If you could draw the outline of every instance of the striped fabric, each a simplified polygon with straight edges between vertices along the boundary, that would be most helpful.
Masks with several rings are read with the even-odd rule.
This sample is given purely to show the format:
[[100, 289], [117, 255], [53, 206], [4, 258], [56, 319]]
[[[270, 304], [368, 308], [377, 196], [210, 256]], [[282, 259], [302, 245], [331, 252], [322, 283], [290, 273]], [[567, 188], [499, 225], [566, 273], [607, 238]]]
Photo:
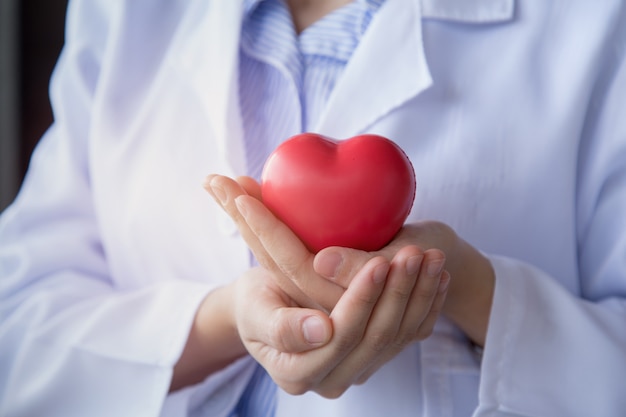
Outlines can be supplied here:
[[[275, 147], [290, 136], [313, 129], [327, 101], [345, 66], [383, 0], [357, 0], [335, 11], [297, 35], [288, 8], [282, 0], [246, 0], [240, 52], [239, 94], [244, 127], [248, 174], [259, 181], [264, 162]], [[239, 417], [268, 417], [274, 415], [276, 398], [276, 386], [262, 367], [258, 366], [232, 415]]]
[[247, 158], [249, 175], [259, 179], [264, 161], [274, 148], [284, 140], [296, 134], [313, 129], [328, 99], [346, 64], [383, 0], [356, 0], [323, 18], [297, 36], [288, 9], [282, 0], [247, 0], [245, 6], [246, 13], [242, 30], [239, 85], [242, 115], [244, 124]]

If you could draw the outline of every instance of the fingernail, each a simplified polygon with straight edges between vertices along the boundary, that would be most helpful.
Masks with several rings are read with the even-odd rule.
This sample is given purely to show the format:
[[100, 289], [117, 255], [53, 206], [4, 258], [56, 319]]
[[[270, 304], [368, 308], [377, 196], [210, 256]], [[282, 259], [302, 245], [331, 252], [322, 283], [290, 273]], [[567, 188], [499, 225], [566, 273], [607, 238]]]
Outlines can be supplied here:
[[342, 255], [339, 252], [329, 251], [327, 252], [323, 252], [318, 255], [317, 261], [315, 266], [316, 272], [325, 277], [331, 279], [337, 277], [339, 273], [344, 260]]
[[209, 174], [203, 179], [202, 186], [206, 189], [210, 189], [211, 187], [210, 183], [215, 176], [217, 174]]
[[303, 333], [306, 341], [310, 344], [316, 345], [325, 342], [327, 337], [326, 332], [326, 328], [323, 322], [319, 317], [315, 316], [310, 316], [304, 320], [303, 325], [302, 323]]
[[441, 293], [445, 292], [448, 288], [451, 280], [449, 273], [443, 273], [439, 285], [438, 291]]
[[423, 261], [423, 256], [417, 255], [413, 256], [412, 256], [407, 260], [406, 265], [406, 271], [407, 275], [411, 276], [416, 275], [421, 265], [422, 259]]
[[227, 201], [227, 196], [223, 188], [215, 183], [218, 182], [214, 179], [209, 183], [212, 192], [215, 197], [224, 205]]
[[389, 268], [388, 264], [384, 263], [375, 268], [373, 278], [374, 282], [379, 284], [385, 281], [386, 279]]
[[247, 219], [248, 209], [247, 210], [247, 205], [244, 200], [240, 197], [235, 198], [235, 203], [237, 208], [239, 212], [244, 218], [245, 219]]
[[438, 260], [431, 261], [428, 266], [427, 269], [427, 274], [431, 276], [438, 276], [441, 272], [442, 271], [445, 260], [443, 259], [436, 259]]

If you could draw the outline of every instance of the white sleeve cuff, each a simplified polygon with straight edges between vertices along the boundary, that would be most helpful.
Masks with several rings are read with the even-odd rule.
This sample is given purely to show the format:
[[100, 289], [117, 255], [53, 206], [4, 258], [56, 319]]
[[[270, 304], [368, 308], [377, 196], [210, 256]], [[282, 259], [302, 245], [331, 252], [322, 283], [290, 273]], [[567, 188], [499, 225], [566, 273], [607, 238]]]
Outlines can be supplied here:
[[[625, 330], [626, 309], [624, 301], [610, 300], [606, 303], [593, 303], [577, 298], [544, 272], [522, 262], [502, 257], [490, 257], [496, 274], [496, 284], [482, 364], [479, 398], [480, 406], [475, 416], [556, 416], [583, 417], [592, 415], [617, 416], [620, 410], [626, 410], [626, 398], [623, 391], [623, 377], [626, 373], [626, 334]], [[593, 374], [593, 381], [588, 380]]]

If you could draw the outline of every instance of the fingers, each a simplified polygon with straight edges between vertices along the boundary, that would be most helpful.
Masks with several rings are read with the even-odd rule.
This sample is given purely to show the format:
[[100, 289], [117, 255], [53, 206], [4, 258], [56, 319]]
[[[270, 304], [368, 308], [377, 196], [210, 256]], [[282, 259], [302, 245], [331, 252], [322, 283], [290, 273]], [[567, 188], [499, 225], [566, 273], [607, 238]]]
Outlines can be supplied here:
[[432, 334], [436, 322], [442, 310], [446, 298], [447, 292], [451, 277], [449, 273], [445, 269], [441, 275], [435, 298], [428, 313], [422, 322], [416, 334], [416, 340], [423, 340]]
[[[430, 310], [425, 318], [420, 325], [416, 333], [415, 338], [417, 340], [422, 340], [432, 334], [435, 324], [441, 312], [447, 294], [447, 290], [450, 279], [450, 275], [445, 269], [442, 273], [436, 295]], [[381, 367], [395, 356], [402, 350], [402, 346], [398, 346], [397, 349], [388, 350], [383, 357], [379, 358], [375, 363], [360, 376], [356, 382], [356, 384], [360, 384], [364, 383]]]
[[[447, 272], [442, 270], [444, 263], [443, 253], [437, 250], [422, 251], [414, 246], [407, 246], [399, 251], [390, 264], [383, 256], [374, 257], [357, 273], [329, 317], [316, 310], [293, 308], [288, 296], [269, 297], [268, 305], [275, 304], [280, 308], [268, 308], [266, 314], [257, 308], [246, 327], [253, 340], [246, 345], [254, 356], [264, 365], [278, 384], [289, 393], [299, 394], [312, 390], [327, 398], [336, 398], [355, 383], [363, 382], [378, 369], [396, 355], [409, 343], [430, 334], [443, 304], [449, 280]], [[247, 298], [267, 299], [260, 290], [246, 295]]]
[[332, 281], [343, 288], [347, 288], [350, 284], [352, 277], [371, 259], [375, 256], [382, 256], [391, 261], [402, 248], [408, 246], [413, 246], [410, 241], [394, 241], [390, 245], [377, 252], [369, 252], [343, 247], [329, 247], [320, 251], [315, 255], [314, 262], [314, 268], [317, 273]]
[[237, 282], [238, 294], [236, 301], [236, 315], [238, 331], [242, 340], [250, 352], [255, 357], [260, 355], [259, 346], [266, 352], [270, 350], [287, 354], [305, 352], [327, 344], [332, 339], [332, 324], [328, 316], [318, 310], [293, 307], [291, 302], [272, 280], [269, 273], [261, 268], [256, 268], [251, 270]]
[[347, 288], [350, 284], [352, 277], [370, 260], [377, 254], [354, 249], [342, 247], [328, 247], [318, 252], [315, 256], [313, 266], [316, 272], [320, 275], [326, 278], [343, 288]]
[[236, 203], [238, 210], [245, 219], [246, 223], [263, 247], [263, 251], [269, 258], [264, 261], [265, 267], [276, 272], [285, 277], [310, 299], [306, 300], [297, 299], [302, 305], [312, 307], [321, 308], [325, 311], [331, 311], [343, 293], [343, 289], [331, 282], [318, 275], [313, 268], [313, 255], [293, 232], [282, 222], [278, 219], [259, 201], [249, 196], [242, 196], [236, 197]]
[[370, 260], [354, 278], [351, 284], [337, 304], [331, 315], [336, 331], [333, 342], [340, 345], [353, 346], [361, 340], [370, 320], [373, 311], [385, 286], [390, 265], [383, 257], [377, 257]]
[[[260, 264], [269, 270], [283, 269], [287, 273], [299, 274], [302, 265], [311, 260], [313, 256], [287, 226], [276, 218], [260, 201], [260, 187], [256, 181], [249, 177], [239, 177], [237, 181], [224, 176], [210, 175], [205, 182], [205, 188], [215, 199], [236, 223], [240, 231], [255, 254]], [[273, 258], [264, 247], [284, 249], [278, 246], [282, 241], [284, 248], [291, 249], [285, 253], [276, 253]], [[274, 262], [275, 257], [278, 262]]]
[[251, 177], [239, 177], [237, 181], [221, 175], [209, 175], [205, 181], [205, 188], [223, 208], [235, 222], [242, 236], [254, 254], [260, 265], [273, 272], [274, 276], [281, 288], [301, 306], [319, 309], [328, 312], [333, 308], [344, 290], [319, 276], [312, 267], [313, 255], [293, 232], [264, 206], [260, 200], [260, 186]]
[[203, 184], [205, 189], [214, 199], [227, 213], [233, 220], [236, 224], [240, 233], [257, 258], [263, 258], [267, 256], [263, 251], [263, 247], [245, 221], [239, 212], [234, 200], [239, 196], [243, 195], [247, 195], [246, 190], [237, 182], [227, 177], [218, 175], [209, 175], [205, 180]]
[[262, 196], [261, 187], [259, 183], [253, 178], [248, 176], [240, 176], [236, 178], [236, 182], [245, 190], [248, 195], [250, 195], [258, 200], [262, 201]]
[[[334, 372], [338, 368], [346, 369], [346, 373], [354, 373], [353, 360], [346, 359], [353, 356], [353, 350], [362, 343], [371, 316], [384, 289], [389, 269], [389, 262], [380, 256], [370, 260], [355, 276], [351, 284], [337, 304], [330, 317], [334, 328], [333, 336], [330, 343], [319, 350], [310, 352], [310, 355], [319, 354], [318, 363], [324, 363], [323, 367], [317, 369], [319, 378], [309, 381], [310, 388], [328, 398], [336, 398], [352, 385], [353, 380], [346, 375]], [[348, 360], [348, 364], [343, 363]]]
[[422, 340], [431, 335], [436, 322], [439, 317], [447, 292], [450, 276], [447, 271], [441, 270], [443, 258], [441, 252], [429, 250], [425, 254], [417, 280], [396, 337], [384, 352], [359, 378], [357, 383], [363, 383], [383, 365], [394, 357], [409, 344], [416, 340]]
[[370, 318], [363, 340], [328, 378], [334, 385], [345, 386], [363, 382], [384, 364], [394, 357], [410, 343], [430, 335], [441, 309], [449, 280], [449, 275], [443, 271], [444, 260], [443, 253], [437, 250], [430, 250], [424, 253], [418, 247], [408, 246], [399, 251], [393, 259], [385, 287]]
[[[339, 395], [349, 386], [340, 386], [329, 381], [325, 384], [321, 384], [328, 376], [352, 351], [362, 341], [369, 319], [384, 288], [390, 264], [382, 257], [377, 257], [367, 264], [355, 277], [350, 287], [339, 301], [331, 314], [330, 318], [315, 310], [288, 308], [281, 299], [274, 299], [275, 304], [283, 303], [279, 314], [272, 310], [273, 318], [269, 326], [261, 322], [261, 315], [250, 318], [247, 327], [256, 340], [246, 344], [252, 354], [270, 373], [279, 386], [288, 392], [294, 394], [300, 394], [310, 390], [327, 389], [326, 395]], [[312, 315], [332, 325], [332, 333], [326, 333], [320, 329], [314, 321], [310, 322]], [[321, 343], [321, 347], [310, 349], [311, 341]], [[277, 346], [292, 350], [289, 352], [276, 348]], [[263, 313], [262, 309], [256, 308], [255, 313]]]
[[[403, 336], [412, 340], [416, 339], [418, 335], [417, 330], [422, 326], [424, 321], [431, 309], [437, 294], [439, 288], [445, 261], [444, 254], [438, 250], [431, 249], [425, 252], [425, 257], [416, 282], [401, 330]], [[428, 336], [428, 334], [424, 334], [422, 338]]]
[[[440, 222], [427, 221], [427, 222], [414, 223], [405, 225], [388, 245], [376, 252], [369, 253], [346, 248], [336, 247], [326, 248], [317, 254], [314, 261], [314, 267], [319, 274], [328, 278], [343, 288], [347, 288], [351, 278], [373, 255], [380, 255], [391, 261], [399, 250], [410, 245], [414, 245], [426, 250], [433, 248], [439, 249], [446, 253], [450, 253], [458, 239], [456, 233], [448, 226]], [[450, 259], [447, 267], [452, 267], [451, 261], [455, 259]]]
[[[394, 356], [413, 338], [407, 334], [410, 330], [405, 323], [406, 311], [417, 283], [417, 277], [422, 265], [424, 254], [420, 249], [414, 246], [407, 246], [399, 251], [392, 261], [384, 289], [379, 298], [367, 325], [364, 336], [361, 342], [340, 365], [336, 368], [328, 379], [327, 383], [333, 386], [349, 386], [357, 382], [362, 375], [370, 370], [376, 369]], [[421, 306], [426, 309], [429, 307]]]
[[308, 273], [307, 264], [311, 263], [313, 256], [293, 232], [282, 222], [273, 215], [261, 202], [250, 196], [242, 195], [235, 199], [237, 210], [243, 217], [245, 222], [263, 247], [263, 251], [269, 255], [266, 265], [262, 265], [270, 270], [278, 267], [282, 273], [289, 276], [300, 277]]
[[332, 325], [328, 317], [318, 310], [297, 308], [287, 308], [285, 307], [274, 311], [264, 323], [258, 323], [265, 326], [264, 335], [258, 335], [269, 346], [275, 350], [285, 353], [299, 353], [311, 350], [327, 344], [330, 340], [332, 335]]
[[[382, 352], [390, 346], [404, 346], [414, 338], [411, 332], [412, 328], [416, 328], [423, 319], [424, 314], [416, 314], [428, 309], [433, 301], [427, 297], [434, 284], [436, 290], [437, 283], [432, 279], [425, 280], [420, 272], [425, 255], [416, 247], [409, 246], [400, 250], [392, 261], [388, 282], [376, 308], [374, 316], [368, 329], [369, 344], [368, 348], [374, 352]], [[421, 299], [416, 299], [415, 293], [420, 293]]]
[[[248, 224], [235, 201], [242, 196], [258, 203], [255, 207], [259, 210], [264, 210], [262, 214], [256, 215], [253, 219], [264, 219], [264, 215], [274, 217], [259, 201], [247, 194], [246, 190], [259, 194], [258, 183], [256, 187], [252, 178], [241, 177], [242, 185], [228, 177], [217, 175], [210, 175], [205, 179], [204, 187], [215, 200], [227, 213], [233, 220], [237, 226], [239, 231], [260, 264], [270, 271], [280, 272], [279, 266], [273, 261], [272, 257], [265, 249], [263, 244]], [[320, 305], [316, 303], [285, 276], [280, 274], [274, 274], [279, 283], [280, 287], [302, 306], [320, 309]]]

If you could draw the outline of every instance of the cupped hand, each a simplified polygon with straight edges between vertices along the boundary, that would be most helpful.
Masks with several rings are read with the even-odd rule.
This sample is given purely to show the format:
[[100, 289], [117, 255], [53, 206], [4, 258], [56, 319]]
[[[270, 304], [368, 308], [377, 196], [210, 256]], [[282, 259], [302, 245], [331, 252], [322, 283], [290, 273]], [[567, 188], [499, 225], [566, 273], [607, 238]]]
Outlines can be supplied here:
[[236, 282], [234, 314], [238, 332], [246, 348], [268, 372], [281, 388], [292, 394], [314, 391], [326, 397], [334, 398], [340, 395], [353, 384], [363, 382], [381, 366], [393, 357], [412, 341], [426, 337], [431, 331], [445, 298], [449, 275], [442, 269], [443, 263], [438, 261], [439, 268], [425, 268], [425, 259], [430, 256], [415, 247], [407, 247], [399, 251], [391, 262], [380, 256], [372, 258], [356, 273], [329, 316], [318, 310], [299, 307], [278, 285], [271, 272], [263, 268], [254, 268]]
[[242, 177], [235, 180], [225, 176], [211, 175], [205, 180], [205, 188], [221, 206], [236, 224], [240, 233], [252, 251], [260, 265], [272, 272], [279, 286], [301, 306], [319, 309], [330, 312], [346, 288], [338, 285], [319, 275], [313, 268], [314, 256], [291, 230], [279, 220], [261, 203], [260, 186], [250, 177]]
[[[302, 306], [321, 309], [330, 312], [348, 286], [351, 279], [368, 261], [377, 256], [384, 256], [389, 262], [403, 246], [416, 246], [406, 239], [400, 239], [378, 252], [368, 252], [345, 248], [333, 248], [337, 250], [322, 250], [317, 256], [309, 251], [299, 238], [282, 222], [273, 215], [262, 203], [260, 185], [250, 177], [240, 177], [236, 181], [228, 177], [217, 175], [210, 175], [205, 182], [205, 188], [231, 217], [261, 266], [272, 272], [280, 287]], [[445, 256], [440, 250], [432, 248], [426, 258], [426, 267], [439, 268], [443, 265]], [[328, 271], [333, 271], [338, 262], [338, 273], [334, 275]]]
[[[451, 320], [477, 345], [484, 346], [495, 285], [495, 274], [490, 260], [478, 250], [457, 235], [453, 229], [443, 223], [435, 221], [426, 221], [406, 225], [401, 229], [392, 242], [375, 254], [389, 258], [408, 245], [415, 245], [427, 251], [438, 250], [445, 254], [445, 267], [452, 278], [442, 313]], [[348, 285], [355, 271], [359, 270], [367, 259], [363, 254], [348, 248], [330, 247], [319, 252], [314, 259], [314, 267], [316, 271], [341, 287]]]
[[357, 271], [373, 257], [382, 256], [390, 261], [401, 248], [412, 245], [437, 255], [426, 258], [424, 267], [428, 269], [430, 263], [436, 264], [445, 257], [445, 268], [453, 278], [450, 287], [443, 313], [460, 327], [475, 344], [484, 345], [495, 284], [495, 274], [488, 258], [457, 235], [453, 229], [441, 222], [427, 221], [406, 225], [388, 245], [377, 252], [365, 252], [348, 248], [332, 247], [324, 249], [317, 254], [310, 253], [301, 241], [261, 203], [260, 185], [250, 178], [242, 177], [236, 181], [224, 176], [213, 175], [207, 178], [206, 188], [234, 220], [261, 265], [274, 272], [280, 286], [297, 300], [300, 305], [331, 311]]

